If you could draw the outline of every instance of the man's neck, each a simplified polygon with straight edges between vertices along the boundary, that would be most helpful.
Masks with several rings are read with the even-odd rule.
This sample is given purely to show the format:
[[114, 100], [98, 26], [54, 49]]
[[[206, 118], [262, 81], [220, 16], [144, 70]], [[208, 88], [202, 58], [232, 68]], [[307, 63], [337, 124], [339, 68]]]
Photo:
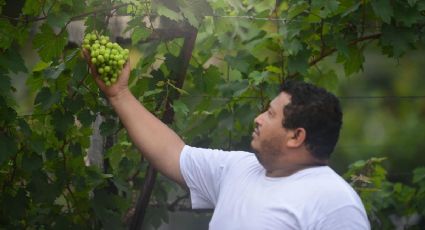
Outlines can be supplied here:
[[317, 160], [307, 163], [305, 163], [282, 165], [283, 166], [275, 169], [266, 169], [266, 176], [269, 177], [286, 177], [304, 169], [310, 168], [314, 167], [325, 166], [328, 164], [328, 160]]

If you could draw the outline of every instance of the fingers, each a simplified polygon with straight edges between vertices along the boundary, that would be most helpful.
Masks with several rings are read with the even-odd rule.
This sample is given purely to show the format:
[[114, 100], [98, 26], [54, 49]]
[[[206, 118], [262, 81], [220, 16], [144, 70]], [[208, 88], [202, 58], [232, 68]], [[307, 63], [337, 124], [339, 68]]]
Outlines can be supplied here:
[[129, 75], [130, 71], [130, 60], [128, 59], [124, 65], [123, 69], [122, 70], [121, 75]]
[[98, 74], [96, 69], [94, 65], [91, 61], [91, 57], [87, 49], [83, 49], [83, 55], [88, 64], [90, 72], [96, 80], [97, 81], [99, 75]]

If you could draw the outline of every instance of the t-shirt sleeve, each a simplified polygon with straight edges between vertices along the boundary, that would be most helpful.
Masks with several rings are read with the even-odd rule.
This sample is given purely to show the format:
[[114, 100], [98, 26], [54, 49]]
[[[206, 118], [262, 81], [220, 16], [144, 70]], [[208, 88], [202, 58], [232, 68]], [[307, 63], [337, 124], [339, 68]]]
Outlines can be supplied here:
[[308, 230], [371, 230], [370, 224], [366, 215], [366, 214], [356, 207], [352, 206], [344, 206], [332, 212], [317, 222], [309, 226]]
[[214, 208], [217, 202], [221, 183], [226, 172], [234, 161], [237, 160], [238, 152], [230, 152], [224, 151], [191, 147], [186, 145], [183, 149], [180, 158], [180, 166], [181, 172], [190, 192], [192, 208], [197, 209], [205, 209]]

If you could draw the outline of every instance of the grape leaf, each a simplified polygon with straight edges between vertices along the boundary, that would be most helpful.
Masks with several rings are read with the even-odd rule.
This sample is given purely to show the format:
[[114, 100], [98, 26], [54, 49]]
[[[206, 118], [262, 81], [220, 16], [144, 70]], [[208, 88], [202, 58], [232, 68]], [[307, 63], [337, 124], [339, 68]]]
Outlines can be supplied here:
[[327, 17], [338, 9], [339, 3], [340, 5], [339, 1], [335, 0], [313, 0], [311, 3], [312, 8], [315, 9], [320, 9], [320, 15], [322, 18], [326, 18]]
[[26, 82], [25, 82], [27, 87], [29, 88], [31, 92], [36, 92], [41, 88], [43, 87], [44, 79], [41, 74], [40, 72], [35, 72], [27, 78]]
[[57, 79], [64, 70], [65, 68], [65, 64], [63, 63], [58, 64], [60, 65], [55, 66], [51, 66], [47, 68], [43, 71], [44, 75], [47, 79]]
[[198, 28], [199, 26], [199, 22], [195, 15], [194, 14], [190, 9], [186, 8], [180, 8], [184, 16], [187, 20], [193, 27]]
[[168, 18], [174, 21], [178, 21], [182, 20], [182, 16], [178, 13], [170, 9], [163, 5], [159, 4], [155, 6], [157, 6], [157, 11], [158, 15], [160, 15]]
[[26, 0], [25, 3], [24, 8], [23, 6], [22, 12], [26, 15], [38, 16], [40, 14], [42, 7], [43, 2], [38, 0]]
[[74, 143], [69, 146], [69, 150], [72, 154], [74, 156], [81, 156], [82, 154], [82, 148], [80, 143]]
[[416, 168], [413, 172], [413, 183], [417, 183], [421, 181], [424, 181], [425, 179], [425, 167], [418, 167], [420, 168]]
[[23, 119], [19, 119], [18, 122], [20, 131], [26, 136], [31, 136], [32, 132], [31, 128], [30, 127], [27, 122]]
[[356, 46], [352, 46], [348, 48], [348, 55], [344, 55], [340, 52], [337, 57], [337, 62], [342, 63], [343, 63], [346, 76], [350, 76], [352, 74], [357, 72], [362, 69], [365, 59], [363, 54], [361, 50], [357, 47]]
[[45, 173], [40, 170], [37, 170], [31, 173], [31, 180], [29, 180], [28, 189], [31, 193], [31, 197], [33, 202], [38, 203], [52, 203], [60, 193], [60, 191], [56, 183], [49, 183], [48, 181], [48, 177]]
[[7, 102], [5, 101], [3, 97], [0, 97], [0, 124], [4, 125], [4, 123], [6, 124], [10, 124], [16, 120], [17, 115], [16, 111], [12, 108], [8, 106]]
[[51, 61], [54, 57], [58, 57], [62, 52], [67, 43], [67, 37], [68, 35], [66, 31], [56, 35], [52, 28], [45, 22], [40, 29], [40, 33], [36, 34], [34, 38], [33, 43], [34, 47], [37, 48], [40, 56], [43, 61], [47, 62]]
[[301, 74], [306, 74], [309, 67], [309, 62], [308, 64], [310, 53], [311, 52], [307, 50], [303, 50], [298, 52], [297, 55], [293, 55], [288, 57], [288, 72], [291, 74], [298, 72]]
[[60, 12], [52, 13], [47, 16], [47, 22], [50, 26], [54, 28], [55, 27], [61, 28], [67, 24], [71, 18], [71, 17], [72, 16], [67, 13], [62, 11]]
[[16, 34], [16, 30], [15, 28], [12, 24], [11, 25], [7, 19], [0, 18], [0, 48], [2, 49], [6, 49], [10, 47], [14, 39], [14, 35]]
[[52, 115], [52, 124], [54, 127], [56, 131], [60, 136], [64, 135], [71, 125], [72, 126], [74, 123], [74, 118], [71, 112], [63, 112], [59, 110], [55, 110]]
[[17, 147], [16, 139], [10, 136], [3, 134], [5, 133], [0, 133], [0, 148], [2, 153], [0, 155], [0, 166], [12, 156], [16, 154], [18, 150]]
[[43, 87], [37, 95], [35, 99], [35, 105], [36, 105], [40, 104], [43, 111], [48, 109], [54, 104], [60, 101], [60, 93], [58, 92], [54, 92], [53, 96], [48, 87]]
[[84, 126], [88, 126], [92, 124], [92, 123], [95, 119], [95, 117], [89, 110], [85, 109], [83, 110], [77, 115], [78, 119]]
[[11, 71], [15, 73], [22, 72], [27, 72], [27, 67], [26, 69], [25, 63], [18, 51], [20, 51], [16, 49], [10, 48], [5, 51], [5, 53], [1, 54], [0, 55], [0, 67], [5, 69], [9, 69]]
[[394, 57], [399, 57], [412, 47], [412, 43], [418, 41], [418, 36], [415, 31], [408, 28], [400, 27], [395, 27], [387, 25], [383, 25], [382, 31], [382, 35], [380, 41], [381, 45], [384, 49], [384, 53]]
[[376, 15], [382, 19], [385, 23], [389, 24], [394, 14], [394, 12], [391, 1], [389, 0], [373, 0], [371, 3], [373, 9]]
[[409, 27], [421, 21], [422, 18], [423, 20], [423, 16], [420, 11], [420, 10], [415, 7], [412, 7], [406, 6], [403, 4], [397, 4], [397, 6], [398, 10], [395, 12], [395, 16], [394, 16], [397, 20], [398, 21], [402, 22], [405, 26]]
[[39, 61], [33, 68], [32, 71], [35, 72], [41, 71], [45, 69], [51, 65], [53, 63], [51, 62], [47, 63], [43, 61]]
[[148, 38], [151, 33], [152, 32], [148, 29], [142, 26], [138, 26], [140, 27], [135, 27], [131, 36], [132, 45], [135, 45], [141, 40]]
[[175, 100], [172, 105], [173, 109], [176, 113], [180, 113], [184, 115], [185, 116], [187, 116], [189, 111], [189, 109], [185, 103], [180, 100]]
[[0, 72], [0, 95], [10, 91], [11, 87], [11, 80], [9, 76]]
[[112, 134], [116, 132], [118, 128], [115, 120], [112, 119], [108, 119], [101, 123], [100, 128], [100, 132], [102, 136], [107, 136]]

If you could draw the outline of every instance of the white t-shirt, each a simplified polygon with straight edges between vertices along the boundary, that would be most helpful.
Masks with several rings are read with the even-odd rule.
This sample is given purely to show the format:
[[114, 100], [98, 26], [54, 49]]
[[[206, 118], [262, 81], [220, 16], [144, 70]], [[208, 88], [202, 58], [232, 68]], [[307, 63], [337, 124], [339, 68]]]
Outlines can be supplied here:
[[204, 149], [185, 146], [181, 153], [180, 164], [182, 174], [190, 190], [192, 206], [195, 209], [204, 209], [213, 208], [214, 212], [208, 228], [214, 230], [240, 229], [247, 230], [277, 229], [281, 230], [292, 229], [309, 230], [313, 229], [332, 230], [340, 230], [349, 229], [358, 230], [371, 229], [363, 204], [357, 194], [347, 182], [327, 166], [322, 166], [304, 169], [286, 177], [273, 178], [265, 176], [265, 170], [259, 162], [253, 153], [238, 151], [229, 152], [220, 150]]

